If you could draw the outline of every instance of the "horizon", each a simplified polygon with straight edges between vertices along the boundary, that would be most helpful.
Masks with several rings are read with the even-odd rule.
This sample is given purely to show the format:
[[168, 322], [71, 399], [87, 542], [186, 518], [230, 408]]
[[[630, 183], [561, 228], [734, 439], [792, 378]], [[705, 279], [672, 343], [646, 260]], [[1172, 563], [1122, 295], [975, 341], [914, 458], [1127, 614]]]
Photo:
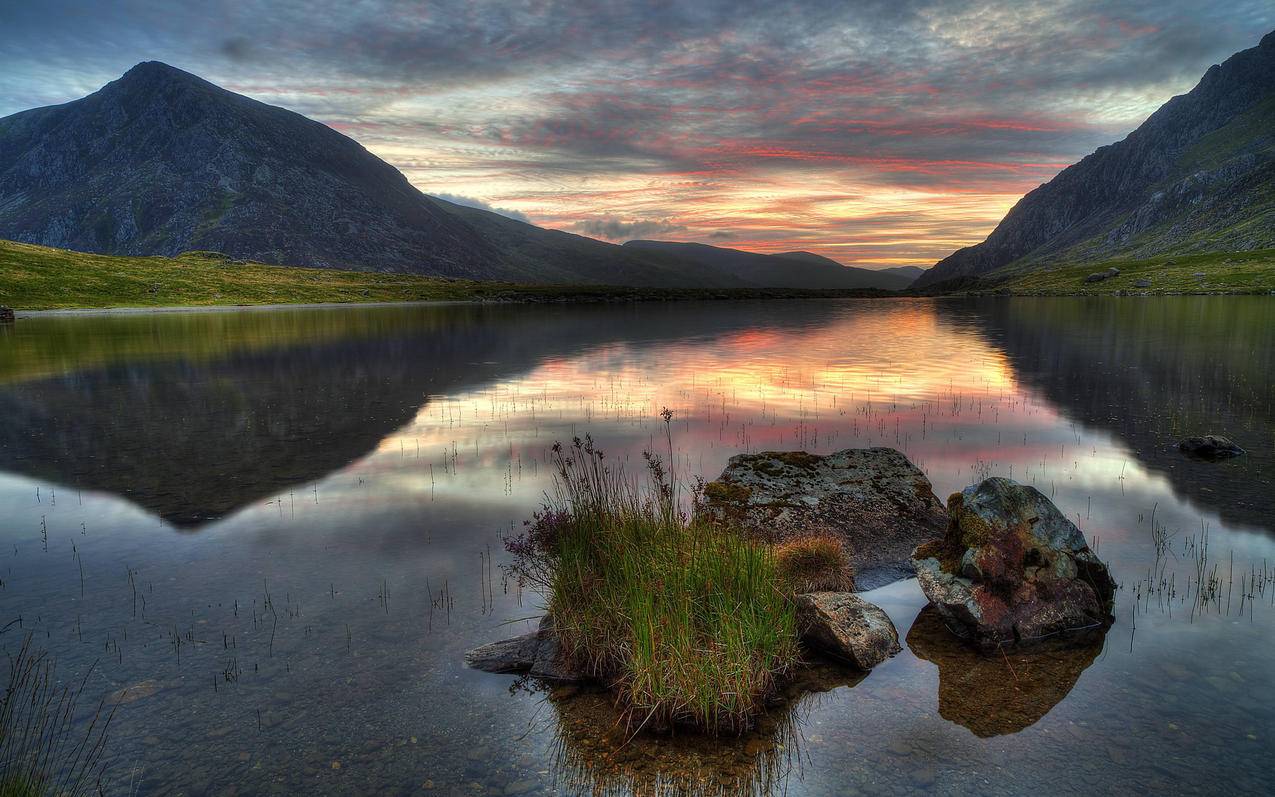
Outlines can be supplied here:
[[[0, 98], [0, 116], [85, 97], [141, 61], [159, 60], [235, 92], [306, 115], [349, 136], [404, 173], [422, 192], [547, 227], [619, 243], [636, 238], [698, 243], [768, 254], [805, 250], [858, 268], [929, 267], [958, 249], [980, 242], [1020, 197], [1090, 152], [1124, 137], [1169, 98], [1190, 90], [1210, 66], [1256, 44], [1275, 24], [1275, 10], [1251, 2], [1208, 11], [1183, 2], [1164, 8], [1135, 3], [1022, 7], [992, 3], [966, 14], [961, 4], [864, 5], [854, 13], [803, 8], [782, 20], [763, 7], [735, 15], [722, 6], [642, 14], [608, 8], [531, 11], [482, 7], [455, 14], [333, 9], [299, 18], [299, 5], [225, 16], [219, 37], [202, 38], [198, 10], [180, 9], [160, 24], [145, 16], [146, 3], [126, 3], [107, 22], [74, 13], [77, 2], [6, 10], [2, 44], [10, 87]], [[639, 36], [617, 36], [624, 23]]]

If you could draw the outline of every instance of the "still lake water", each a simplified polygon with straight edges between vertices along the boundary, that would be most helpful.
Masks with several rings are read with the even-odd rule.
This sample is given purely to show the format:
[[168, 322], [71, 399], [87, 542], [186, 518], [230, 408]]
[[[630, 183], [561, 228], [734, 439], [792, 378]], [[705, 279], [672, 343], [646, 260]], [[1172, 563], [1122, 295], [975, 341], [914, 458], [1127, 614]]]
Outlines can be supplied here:
[[[580, 306], [413, 306], [24, 319], [0, 333], [0, 625], [22, 618], [0, 637], [7, 653], [29, 632], [69, 679], [85, 674], [91, 700], [125, 691], [109, 737], [108, 794], [404, 793], [481, 795], [703, 792], [839, 795], [881, 793], [1270, 793], [1275, 760], [1275, 298], [1178, 298], [828, 301]], [[530, 515], [547, 483], [546, 455], [553, 442], [589, 432], [612, 459], [634, 461], [663, 434], [660, 408], [674, 409], [674, 441], [682, 471], [714, 478], [730, 456], [745, 451], [895, 446], [925, 470], [940, 497], [991, 474], [1036, 485], [1081, 527], [1120, 583], [1115, 624], [1101, 642], [1064, 653], [980, 659], [937, 630], [914, 580], [866, 594], [888, 611], [905, 640], [905, 651], [864, 677], [834, 671], [744, 739], [710, 743], [690, 737], [623, 742], [604, 697], [586, 690], [546, 690], [462, 667], [465, 649], [532, 628], [541, 603], [501, 577], [502, 538]], [[1182, 435], [1225, 432], [1250, 452], [1220, 464], [1186, 460], [1173, 447]], [[1195, 612], [1194, 584], [1202, 556], [1220, 592]], [[1151, 523], [1173, 535], [1158, 566]]]

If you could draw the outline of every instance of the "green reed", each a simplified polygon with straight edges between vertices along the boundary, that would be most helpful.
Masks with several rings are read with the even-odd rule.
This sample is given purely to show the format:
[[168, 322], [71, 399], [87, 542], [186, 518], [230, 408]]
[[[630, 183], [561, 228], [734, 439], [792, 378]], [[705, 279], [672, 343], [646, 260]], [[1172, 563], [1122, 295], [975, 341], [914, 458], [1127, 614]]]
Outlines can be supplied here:
[[0, 699], [0, 797], [38, 797], [42, 795], [73, 797], [101, 792], [104, 747], [114, 708], [107, 711], [104, 703], [100, 703], [82, 733], [76, 730], [76, 713], [83, 686], [60, 685], [54, 677], [54, 664], [47, 654], [35, 652], [29, 634], [16, 654], [10, 656], [4, 694]]

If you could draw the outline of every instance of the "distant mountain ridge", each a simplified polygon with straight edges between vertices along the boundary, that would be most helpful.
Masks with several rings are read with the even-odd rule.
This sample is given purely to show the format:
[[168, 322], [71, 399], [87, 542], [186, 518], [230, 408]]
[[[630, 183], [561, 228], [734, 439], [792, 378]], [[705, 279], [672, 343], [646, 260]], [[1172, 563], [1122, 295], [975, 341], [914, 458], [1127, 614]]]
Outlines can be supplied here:
[[399, 171], [337, 131], [298, 114], [239, 95], [164, 63], [144, 62], [88, 97], [61, 105], [30, 110], [0, 119], [0, 238], [102, 254], [174, 256], [186, 251], [207, 250], [257, 262], [516, 282], [751, 289], [772, 284], [772, 280], [753, 281], [664, 252], [644, 251], [533, 225], [477, 208], [458, 205], [418, 191]]
[[1023, 197], [983, 243], [956, 251], [919, 278], [913, 287], [922, 287], [953, 279], [984, 276], [996, 271], [1041, 268], [1058, 261], [1085, 262], [1120, 257], [1145, 258], [1163, 254], [1249, 250], [1275, 247], [1275, 34], [1268, 33], [1256, 47], [1235, 54], [1219, 66], [1211, 67], [1191, 92], [1172, 98], [1122, 141], [1101, 148]]
[[820, 288], [825, 289], [876, 288], [888, 290], [903, 290], [912, 282], [913, 277], [882, 270], [872, 270], [846, 266], [828, 258], [809, 252], [790, 252], [775, 254], [763, 254], [696, 243], [643, 240], [632, 240], [624, 243], [624, 248], [645, 253], [656, 253], [692, 263], [702, 270], [768, 288]]

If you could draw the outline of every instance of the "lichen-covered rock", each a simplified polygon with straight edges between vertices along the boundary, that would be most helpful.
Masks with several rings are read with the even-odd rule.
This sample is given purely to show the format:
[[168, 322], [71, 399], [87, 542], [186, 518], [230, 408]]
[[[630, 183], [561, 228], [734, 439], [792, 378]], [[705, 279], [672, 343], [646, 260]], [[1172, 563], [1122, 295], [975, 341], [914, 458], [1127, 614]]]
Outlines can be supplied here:
[[475, 648], [465, 654], [465, 664], [469, 667], [487, 672], [507, 674], [526, 674], [547, 680], [570, 682], [585, 680], [584, 675], [562, 658], [551, 621], [546, 616], [537, 631]]
[[823, 457], [803, 452], [770, 452], [732, 456], [719, 479], [707, 485], [698, 511], [716, 522], [730, 524], [758, 538], [776, 543], [813, 535], [833, 535], [844, 543], [856, 590], [871, 589], [913, 574], [909, 557], [914, 546], [941, 536], [947, 517], [926, 476], [899, 451], [889, 448], [846, 449]]
[[817, 592], [798, 595], [796, 599], [797, 625], [803, 642], [862, 670], [869, 670], [901, 650], [895, 626], [883, 610], [851, 593], [835, 592]]
[[1244, 453], [1244, 449], [1224, 436], [1208, 434], [1200, 437], [1192, 437], [1182, 440], [1179, 444], [1179, 450], [1190, 455], [1206, 459], [1219, 459], [1237, 456]]
[[919, 582], [927, 597], [955, 631], [985, 647], [1040, 640], [1063, 632], [1110, 625], [1114, 585], [1106, 567], [1089, 548], [1083, 534], [1040, 491], [1004, 478], [990, 478], [948, 498], [949, 524], [944, 538], [918, 547], [913, 556]]

